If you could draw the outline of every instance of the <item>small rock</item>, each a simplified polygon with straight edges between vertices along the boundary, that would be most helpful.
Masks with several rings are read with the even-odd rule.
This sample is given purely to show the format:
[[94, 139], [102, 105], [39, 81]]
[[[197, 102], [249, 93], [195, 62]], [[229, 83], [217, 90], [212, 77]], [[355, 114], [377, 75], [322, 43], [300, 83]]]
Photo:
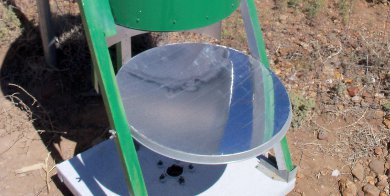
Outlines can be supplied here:
[[362, 94], [362, 96], [364, 99], [371, 98], [372, 98], [372, 94], [371, 94], [366, 91], [365, 90]]
[[370, 196], [379, 196], [380, 192], [380, 190], [376, 187], [370, 184], [365, 185], [363, 188], [363, 192], [364, 190], [365, 195]]
[[300, 42], [299, 45], [305, 49], [308, 50], [310, 46], [310, 45], [304, 42]]
[[296, 177], [299, 178], [303, 178], [304, 176], [304, 174], [298, 170]]
[[357, 163], [352, 169], [352, 173], [359, 181], [363, 181], [364, 179], [364, 167], [359, 163]]
[[334, 75], [336, 79], [341, 80], [344, 78], [343, 74], [338, 71], [335, 71]]
[[273, 69], [273, 70], [276, 75], [280, 75], [282, 72], [280, 69], [277, 68]]
[[387, 151], [386, 147], [382, 149], [383, 155], [383, 156], [387, 156], [388, 154], [388, 149]]
[[342, 81], [345, 81], [343, 82], [349, 84], [353, 82], [354, 81], [350, 78], [346, 78]]
[[388, 184], [387, 180], [382, 180], [377, 183], [376, 182], [377, 189], [378, 187], [381, 191], [382, 190], [386, 187], [389, 186], [389, 182]]
[[357, 190], [356, 185], [352, 182], [346, 179], [341, 179], [339, 182], [339, 189], [342, 195], [343, 196], [355, 196], [357, 194]]
[[347, 89], [349, 96], [353, 97], [356, 96], [359, 91], [359, 88], [357, 87], [351, 87], [347, 88]]
[[321, 140], [327, 140], [328, 139], [328, 135], [326, 131], [319, 131], [318, 135], [318, 139]]
[[374, 171], [370, 170], [369, 169], [369, 174], [367, 175], [371, 176], [376, 177], [377, 175]]
[[366, 176], [366, 179], [367, 183], [372, 184], [370, 185], [375, 185], [376, 179], [375, 181], [375, 177], [371, 176]]
[[363, 99], [359, 96], [354, 96], [354, 98], [353, 96], [351, 100], [355, 103], [357, 103], [361, 102], [361, 99]]
[[286, 23], [286, 21], [288, 17], [285, 15], [280, 15], [279, 20], [282, 24]]
[[378, 180], [381, 181], [387, 181], [388, 180], [388, 176], [384, 175], [378, 175]]
[[381, 196], [387, 196], [389, 195], [384, 192], [382, 192], [378, 195]]
[[366, 108], [370, 106], [370, 104], [364, 101], [362, 101], [361, 104], [362, 107]]
[[364, 196], [364, 192], [362, 190], [358, 190], [357, 195], [360, 196]]
[[385, 112], [381, 110], [377, 110], [376, 112], [375, 110], [375, 114], [376, 118], [382, 119], [385, 115]]
[[369, 165], [369, 168], [378, 175], [384, 174], [384, 163], [385, 165], [384, 161], [380, 160], [372, 160]]
[[382, 155], [383, 151], [382, 153], [382, 148], [380, 147], [376, 147], [374, 150], [375, 154], [378, 155]]
[[374, 99], [370, 97], [366, 97], [365, 100], [368, 104], [373, 104], [374, 103]]
[[334, 177], [336, 177], [340, 175], [341, 173], [338, 169], [334, 169], [336, 170], [333, 170], [331, 175]]
[[384, 99], [385, 97], [383, 93], [377, 93], [373, 96], [379, 99]]
[[290, 53], [289, 49], [285, 48], [286, 47], [281, 47], [278, 51], [278, 54], [279, 52], [280, 56], [285, 57]]
[[387, 127], [386, 128], [390, 129], [390, 119], [386, 118], [384, 118], [383, 120], [383, 124]]
[[338, 106], [337, 104], [337, 109], [341, 111], [344, 110], [344, 105], [340, 104]]

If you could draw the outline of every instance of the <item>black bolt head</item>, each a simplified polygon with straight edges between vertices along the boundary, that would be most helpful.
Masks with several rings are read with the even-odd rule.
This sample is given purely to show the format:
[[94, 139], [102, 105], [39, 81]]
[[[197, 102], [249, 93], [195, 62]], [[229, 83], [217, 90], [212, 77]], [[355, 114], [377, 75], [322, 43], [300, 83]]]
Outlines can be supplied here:
[[159, 178], [159, 180], [161, 180], [165, 179], [165, 175], [163, 174], [161, 174]]
[[179, 184], [184, 184], [185, 182], [185, 181], [184, 177], [180, 176], [178, 180]]

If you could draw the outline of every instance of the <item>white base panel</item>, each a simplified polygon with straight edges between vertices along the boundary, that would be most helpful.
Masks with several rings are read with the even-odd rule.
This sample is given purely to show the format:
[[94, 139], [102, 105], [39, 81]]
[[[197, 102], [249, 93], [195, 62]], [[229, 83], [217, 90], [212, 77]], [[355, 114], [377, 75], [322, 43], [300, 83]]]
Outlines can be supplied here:
[[[285, 195], [291, 191], [295, 185], [295, 179], [287, 183], [274, 180], [260, 172], [256, 167], [259, 161], [255, 158], [225, 165], [207, 165], [191, 164], [174, 160], [157, 154], [141, 146], [138, 151], [139, 159], [143, 172], [143, 174], [149, 195], [238, 195], [261, 195], [272, 196]], [[69, 160], [57, 165], [57, 170], [59, 176], [74, 195], [128, 195], [126, 184], [118, 153], [115, 144], [113, 140], [107, 140], [87, 151], [80, 154]], [[167, 168], [174, 164], [183, 168], [183, 172], [180, 176], [185, 179], [183, 183], [179, 183], [179, 177], [173, 177], [166, 174]], [[160, 179], [161, 174], [165, 174], [164, 179]]]

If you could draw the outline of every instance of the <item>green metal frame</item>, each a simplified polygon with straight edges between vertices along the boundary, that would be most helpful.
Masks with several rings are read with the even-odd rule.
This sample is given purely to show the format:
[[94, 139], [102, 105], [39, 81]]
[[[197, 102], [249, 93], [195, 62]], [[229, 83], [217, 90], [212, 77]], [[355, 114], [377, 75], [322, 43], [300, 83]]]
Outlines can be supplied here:
[[121, 156], [129, 187], [128, 188], [131, 195], [147, 195], [147, 192], [143, 177], [141, 168], [138, 159], [136, 151], [132, 138], [129, 125], [126, 116], [115, 77], [115, 73], [113, 67], [106, 42], [106, 37], [112, 36], [116, 34], [115, 23], [110, 8], [109, 0], [80, 0], [79, 3], [85, 31], [92, 57], [94, 68], [99, 82], [101, 93], [103, 97], [107, 113], [110, 121], [111, 127], [115, 130], [117, 135], [116, 140], [122, 156]]
[[[252, 54], [255, 58], [259, 58], [262, 63], [266, 68], [270, 68], [269, 62], [266, 51], [265, 43], [262, 34], [261, 26], [258, 17], [256, 7], [254, 0], [244, 0], [247, 2], [241, 2], [246, 4], [249, 14], [250, 24], [253, 30], [252, 34], [255, 41], [256, 45], [249, 48], [256, 48], [258, 54]], [[272, 137], [273, 129], [274, 112], [269, 109], [267, 110], [268, 106], [272, 105], [273, 95], [267, 98], [265, 106], [267, 112], [266, 119], [266, 126], [267, 126], [266, 130], [268, 130], [265, 136], [266, 139]], [[286, 171], [291, 171], [295, 168], [292, 162], [287, 140], [286, 135], [280, 142], [283, 153], [284, 160], [285, 164]], [[264, 91], [266, 92], [271, 89], [273, 89], [272, 83], [268, 80], [264, 80], [262, 81], [268, 84], [263, 85], [267, 88]], [[248, 43], [249, 46], [253, 43]]]
[[239, 5], [240, 0], [110, 0], [111, 7], [113, 15], [117, 24], [130, 28], [147, 31], [177, 31], [194, 29], [211, 25], [229, 16]]
[[[125, 17], [126, 13], [118, 12], [119, 3], [125, 3], [131, 1], [117, 0], [79, 0], [79, 5], [86, 35], [92, 57], [95, 75], [98, 79], [98, 83], [102, 94], [112, 129], [116, 131], [117, 136], [116, 138], [117, 146], [119, 150], [129, 187], [128, 188], [131, 195], [147, 195], [147, 192], [138, 158], [132, 138], [130, 127], [128, 123], [115, 77], [115, 73], [106, 42], [106, 38], [116, 34], [116, 22], [119, 15], [113, 15], [111, 8], [121, 15], [127, 20], [130, 19]], [[253, 30], [252, 34], [255, 40], [255, 46], [257, 53], [252, 55], [260, 59], [265, 66], [269, 69], [269, 65], [264, 42], [254, 0], [243, 0], [247, 4], [251, 26]], [[291, 159], [286, 137], [284, 137], [280, 144], [282, 149], [285, 162], [285, 167], [288, 171], [292, 171], [294, 167]], [[228, 6], [222, 6], [223, 10], [217, 13], [217, 15], [213, 15], [213, 19], [221, 20], [237, 8], [238, 4], [238, 0], [228, 0], [232, 4]], [[271, 123], [266, 123], [269, 131], [265, 137], [272, 137], [272, 132], [274, 116], [270, 109], [271, 115], [265, 120]], [[158, 31], [165, 30], [174, 31], [183, 28], [190, 28], [184, 25], [179, 28], [169, 26], [159, 27]], [[191, 19], [194, 23], [191, 28], [211, 24], [210, 20], [207, 24], [203, 22], [196, 22], [195, 19]], [[175, 0], [175, 2], [185, 2], [182, 0]], [[269, 88], [273, 88], [272, 84], [268, 84]], [[206, 5], [206, 0], [201, 1]], [[154, 21], [150, 21], [154, 24], [158, 24]], [[272, 96], [267, 100], [273, 100]], [[267, 103], [268, 107], [273, 103]], [[154, 30], [148, 26], [149, 30]], [[220, 0], [219, 3], [224, 2]], [[128, 24], [127, 26], [133, 26]]]

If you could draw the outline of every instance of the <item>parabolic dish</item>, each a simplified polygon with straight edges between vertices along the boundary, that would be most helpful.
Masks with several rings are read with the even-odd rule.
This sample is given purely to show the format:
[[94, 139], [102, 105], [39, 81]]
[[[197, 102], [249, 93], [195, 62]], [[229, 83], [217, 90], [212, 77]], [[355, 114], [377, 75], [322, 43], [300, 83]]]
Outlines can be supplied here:
[[134, 57], [120, 69], [117, 75], [117, 80], [128, 121], [131, 126], [134, 139], [154, 151], [165, 156], [182, 161], [205, 164], [223, 164], [255, 157], [265, 152], [282, 139], [290, 126], [291, 118], [291, 107], [288, 95], [285, 88], [276, 75], [266, 68], [258, 61], [243, 53], [233, 49], [217, 45], [197, 43], [185, 43], [157, 47], [146, 51]]

